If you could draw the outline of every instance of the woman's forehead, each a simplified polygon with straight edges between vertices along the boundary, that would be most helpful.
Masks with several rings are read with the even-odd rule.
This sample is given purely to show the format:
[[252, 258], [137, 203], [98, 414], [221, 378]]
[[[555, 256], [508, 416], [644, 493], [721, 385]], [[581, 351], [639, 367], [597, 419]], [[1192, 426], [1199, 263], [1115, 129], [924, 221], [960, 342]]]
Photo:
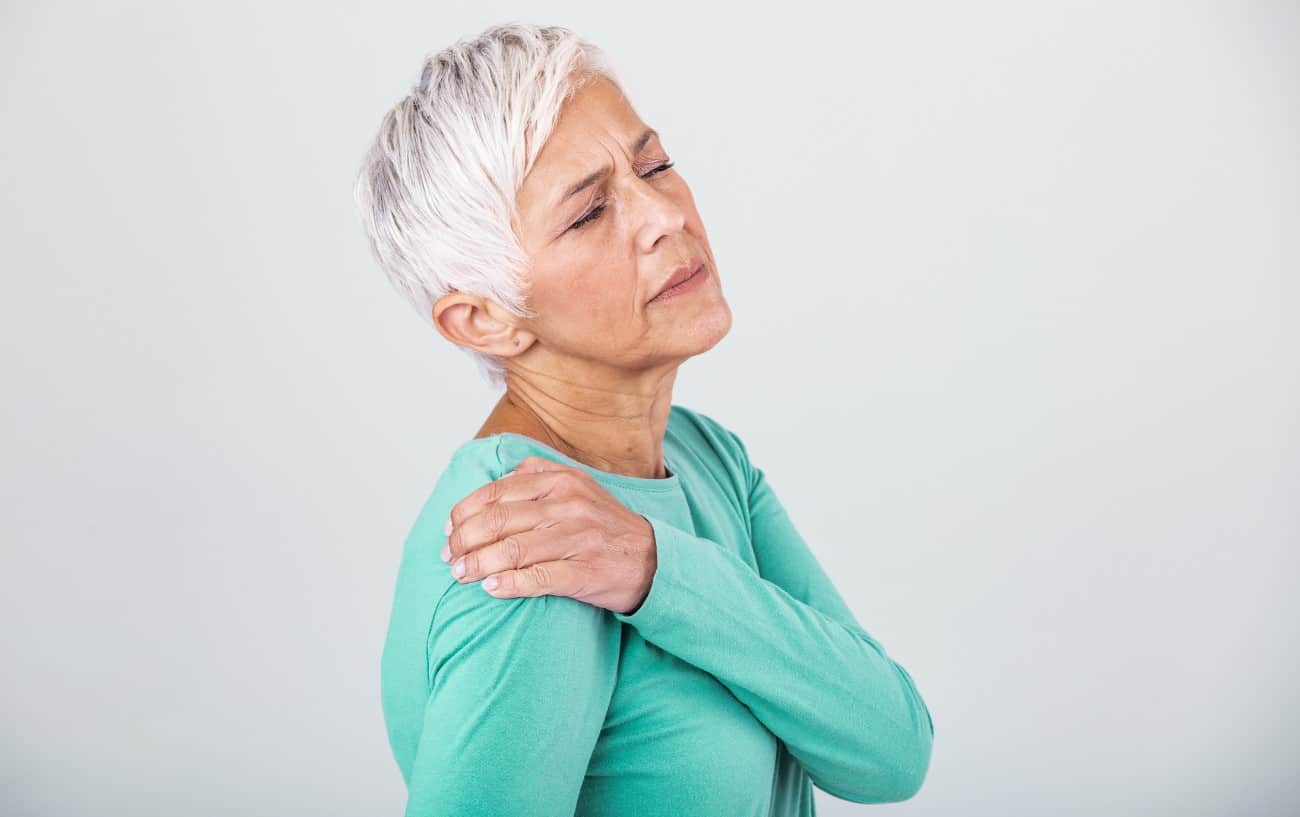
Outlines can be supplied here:
[[631, 161], [658, 141], [659, 134], [632, 112], [626, 116], [599, 119], [595, 117], [574, 117], [553, 131], [522, 184], [517, 197], [521, 207], [538, 207], [548, 210], [563, 206], [571, 197], [590, 187], [610, 172], [620, 153]]

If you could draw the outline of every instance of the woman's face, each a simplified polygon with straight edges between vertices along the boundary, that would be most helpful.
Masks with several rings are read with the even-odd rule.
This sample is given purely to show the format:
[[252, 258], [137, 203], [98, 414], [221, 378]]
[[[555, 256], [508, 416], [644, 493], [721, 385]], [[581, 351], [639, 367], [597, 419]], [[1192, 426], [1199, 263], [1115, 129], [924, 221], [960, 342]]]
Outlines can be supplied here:
[[[616, 86], [600, 76], [579, 90], [565, 105], [552, 132], [516, 196], [521, 221], [519, 238], [531, 261], [528, 304], [539, 316], [516, 323], [539, 341], [541, 350], [558, 356], [635, 371], [678, 362], [713, 347], [730, 329], [731, 320], [708, 239], [687, 183], [676, 167], [659, 136], [643, 122]], [[704, 269], [680, 295], [650, 302], [676, 268], [694, 257], [704, 261]], [[584, 181], [591, 182], [567, 196]]]

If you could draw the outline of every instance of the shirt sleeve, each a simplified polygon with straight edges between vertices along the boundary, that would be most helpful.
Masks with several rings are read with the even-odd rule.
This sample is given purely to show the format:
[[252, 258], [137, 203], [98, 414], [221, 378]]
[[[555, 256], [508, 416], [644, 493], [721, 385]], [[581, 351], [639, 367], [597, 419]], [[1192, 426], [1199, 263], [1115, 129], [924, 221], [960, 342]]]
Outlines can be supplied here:
[[449, 568], [439, 560], [450, 581], [434, 612], [428, 642], [430, 689], [423, 716], [423, 727], [408, 783], [407, 817], [515, 815], [525, 813], [548, 817], [572, 817], [588, 765], [604, 721], [617, 676], [619, 628], [602, 609], [562, 596], [499, 598], [489, 595], [479, 582], [461, 583], [450, 577]]
[[613, 616], [634, 626], [646, 640], [717, 677], [789, 749], [819, 789], [842, 799], [863, 804], [907, 800], [919, 790], [928, 770], [934, 729], [930, 714], [909, 674], [860, 626], [784, 510], [761, 470], [750, 466], [744, 454], [742, 468], [748, 494], [751, 539], [761, 575], [733, 553], [655, 517], [643, 514], [654, 530], [658, 563], [649, 594], [635, 612]]

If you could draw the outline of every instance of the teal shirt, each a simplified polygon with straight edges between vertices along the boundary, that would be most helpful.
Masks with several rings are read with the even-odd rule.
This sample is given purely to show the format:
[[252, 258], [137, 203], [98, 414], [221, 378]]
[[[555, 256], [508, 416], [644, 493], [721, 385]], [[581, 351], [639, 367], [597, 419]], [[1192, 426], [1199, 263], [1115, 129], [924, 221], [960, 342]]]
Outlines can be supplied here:
[[[929, 768], [933, 720], [911, 677], [859, 624], [786, 514], [761, 469], [752, 464], [739, 437], [702, 413], [674, 404], [662, 443], [667, 478], [639, 478], [597, 470], [523, 434], [500, 433], [466, 442], [455, 451], [405, 541], [381, 664], [382, 704], [391, 748], [408, 788], [407, 817], [442, 815], [588, 815], [792, 817], [815, 814], [811, 785], [850, 802], [903, 801], [917, 792]], [[439, 556], [450, 508], [476, 488], [501, 477], [530, 454], [583, 469], [624, 505], [645, 517], [654, 531], [658, 564], [648, 596], [631, 616], [561, 596], [495, 598], [476, 582], [460, 583]]]

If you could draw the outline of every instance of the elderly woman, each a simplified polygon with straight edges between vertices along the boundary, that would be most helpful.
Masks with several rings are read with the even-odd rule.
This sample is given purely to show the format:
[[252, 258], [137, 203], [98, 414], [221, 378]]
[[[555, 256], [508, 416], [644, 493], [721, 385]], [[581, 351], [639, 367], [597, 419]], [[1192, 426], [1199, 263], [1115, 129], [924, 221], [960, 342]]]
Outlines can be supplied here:
[[445, 338], [473, 355], [504, 393], [475, 436], [456, 448], [405, 542], [381, 665], [382, 703], [392, 750], [409, 789], [407, 815], [813, 815], [813, 787], [858, 803], [900, 801], [916, 794], [928, 770], [934, 726], [913, 680], [856, 621], [735, 433], [710, 417], [671, 401], [677, 367], [718, 343], [732, 323], [715, 258], [687, 183], [671, 159], [663, 136], [639, 118], [602, 51], [563, 28], [502, 24], [429, 57], [413, 92], [388, 112], [358, 178], [356, 194], [371, 247], [387, 276]]

